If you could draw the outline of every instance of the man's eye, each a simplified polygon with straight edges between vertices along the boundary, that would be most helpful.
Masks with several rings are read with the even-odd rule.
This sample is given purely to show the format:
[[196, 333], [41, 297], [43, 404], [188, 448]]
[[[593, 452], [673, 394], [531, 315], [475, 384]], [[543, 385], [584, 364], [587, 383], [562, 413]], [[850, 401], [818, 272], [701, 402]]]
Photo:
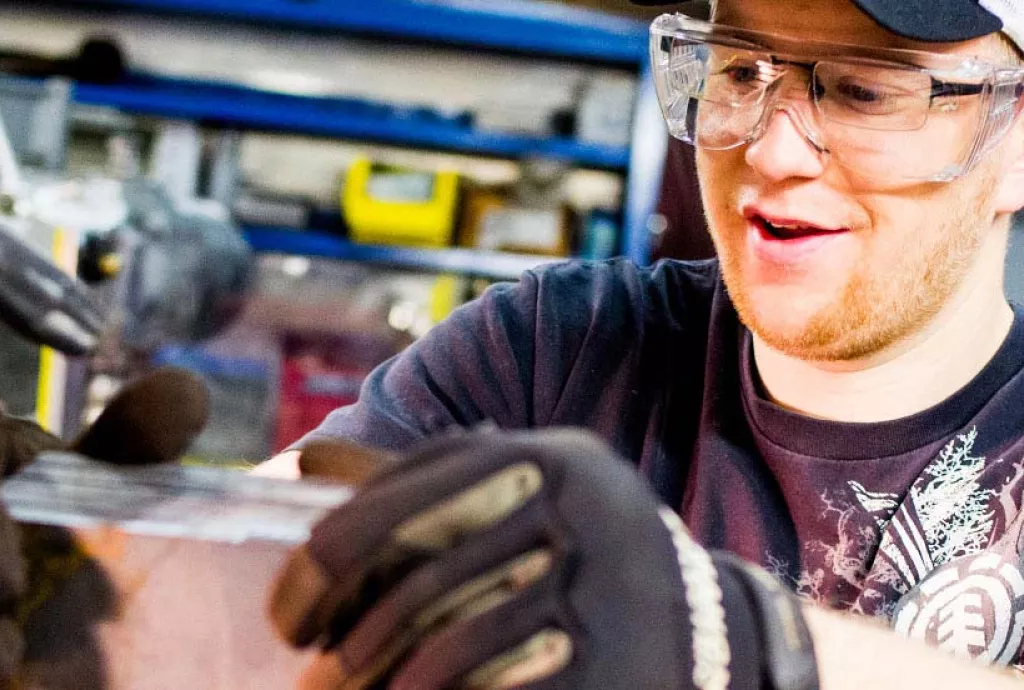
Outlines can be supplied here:
[[754, 65], [733, 64], [728, 66], [722, 70], [722, 73], [728, 76], [731, 81], [738, 83], [749, 83], [758, 81], [760, 74], [758, 68]]
[[868, 82], [848, 80], [842, 80], [823, 88], [823, 97], [842, 107], [867, 115], [888, 115], [900, 109], [912, 105], [912, 95], [889, 86]]
[[842, 98], [864, 104], [877, 104], [887, 100], [887, 95], [878, 89], [858, 83], [845, 82], [836, 85], [835, 89]]

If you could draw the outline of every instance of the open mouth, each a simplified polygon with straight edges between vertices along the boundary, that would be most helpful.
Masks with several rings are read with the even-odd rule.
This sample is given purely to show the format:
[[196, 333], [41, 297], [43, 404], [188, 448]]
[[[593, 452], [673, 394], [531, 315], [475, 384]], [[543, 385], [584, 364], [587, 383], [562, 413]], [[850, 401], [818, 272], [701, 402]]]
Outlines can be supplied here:
[[837, 232], [836, 230], [803, 224], [775, 224], [760, 216], [756, 216], [752, 219], [767, 237], [777, 240], [795, 240], [809, 237], [833, 234]]

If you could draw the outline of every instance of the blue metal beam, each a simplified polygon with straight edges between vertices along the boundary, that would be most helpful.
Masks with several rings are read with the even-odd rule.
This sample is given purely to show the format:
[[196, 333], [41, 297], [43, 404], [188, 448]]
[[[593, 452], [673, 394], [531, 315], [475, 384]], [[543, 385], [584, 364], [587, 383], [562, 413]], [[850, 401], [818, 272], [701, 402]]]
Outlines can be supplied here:
[[416, 270], [456, 273], [500, 280], [515, 280], [525, 271], [544, 264], [563, 260], [548, 256], [504, 253], [462, 248], [422, 249], [406, 247], [356, 244], [340, 237], [320, 232], [250, 226], [243, 229], [244, 235], [255, 251], [319, 257], [369, 263]]
[[653, 80], [649, 69], [645, 66], [641, 74], [633, 123], [633, 146], [631, 150], [624, 216], [625, 233], [624, 254], [640, 266], [651, 262], [653, 233], [664, 228], [653, 227], [662, 178], [669, 134], [661, 112]]
[[[640, 263], [649, 261], [650, 225], [667, 135], [654, 107], [653, 93], [644, 92], [639, 100], [632, 148], [620, 148], [583, 144], [564, 139], [543, 139], [478, 132], [450, 120], [413, 117], [398, 110], [383, 116], [367, 103], [364, 110], [329, 99], [305, 99], [190, 83], [151, 83], [147, 88], [139, 84], [110, 87], [79, 85], [77, 98], [81, 102], [113, 106], [131, 112], [217, 122], [242, 127], [299, 132], [348, 139], [364, 139], [510, 158], [537, 156], [567, 160], [578, 165], [628, 171], [624, 253]], [[534, 0], [45, 0], [50, 4], [161, 13], [187, 17], [204, 17], [320, 31], [342, 31], [626, 65], [634, 69], [644, 69], [647, 61], [647, 29], [641, 22]], [[475, 263], [476, 251], [464, 257], [471, 269]], [[329, 254], [338, 248], [318, 247]], [[370, 256], [361, 248], [353, 254]]]
[[355, 0], [158, 0], [55, 0], [67, 5], [116, 7], [139, 10], [224, 18], [314, 29], [359, 32], [562, 57], [637, 65], [645, 59], [647, 48], [646, 27], [642, 22], [535, 0]]
[[566, 161], [580, 166], [618, 170], [625, 169], [629, 161], [629, 148], [586, 143], [564, 138], [542, 138], [478, 131], [456, 120], [423, 111], [412, 111], [385, 105], [330, 98], [307, 98], [269, 93], [242, 88], [176, 80], [139, 78], [130, 82], [114, 85], [76, 84], [73, 99], [84, 104], [110, 106], [127, 112], [210, 122], [233, 127], [275, 130], [354, 140], [371, 140], [398, 145], [422, 147], [507, 158], [542, 157]]

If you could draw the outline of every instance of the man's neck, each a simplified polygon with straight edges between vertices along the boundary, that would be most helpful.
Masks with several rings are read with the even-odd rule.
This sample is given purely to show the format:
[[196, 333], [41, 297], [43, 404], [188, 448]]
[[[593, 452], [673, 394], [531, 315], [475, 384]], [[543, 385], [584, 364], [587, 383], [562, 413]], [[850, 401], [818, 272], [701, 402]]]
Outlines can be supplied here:
[[909, 416], [938, 404], [968, 384], [994, 356], [1006, 337], [1013, 323], [1013, 313], [1003, 295], [1001, 281], [995, 286], [990, 278], [963, 291], [920, 333], [864, 360], [837, 363], [805, 361], [774, 350], [754, 335], [754, 356], [759, 375], [769, 397], [783, 407], [812, 417], [849, 422], [881, 422]]

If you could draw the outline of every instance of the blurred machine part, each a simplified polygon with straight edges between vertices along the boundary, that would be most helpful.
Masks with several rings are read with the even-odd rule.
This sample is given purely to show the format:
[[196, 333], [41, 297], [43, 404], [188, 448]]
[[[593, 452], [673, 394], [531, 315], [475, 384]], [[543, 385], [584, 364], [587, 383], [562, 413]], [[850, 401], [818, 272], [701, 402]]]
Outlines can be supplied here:
[[351, 165], [345, 177], [341, 198], [342, 210], [352, 238], [355, 242], [439, 247], [451, 244], [458, 202], [459, 178], [457, 173], [449, 171], [431, 172], [375, 164], [366, 158], [359, 158]]
[[87, 36], [80, 45], [76, 53], [62, 57], [49, 57], [26, 52], [8, 51], [0, 51], [0, 72], [23, 76], [41, 78], [57, 76], [66, 77], [72, 80], [91, 83], [106, 84], [117, 82], [124, 78], [127, 73], [126, 59], [118, 43], [111, 36]]
[[333, 410], [355, 402], [364, 379], [378, 364], [397, 353], [394, 340], [356, 333], [292, 332], [284, 335], [274, 452], [280, 452], [316, 426]]
[[636, 93], [635, 78], [630, 75], [596, 74], [590, 78], [583, 90], [577, 109], [576, 118], [576, 136], [579, 141], [612, 146], [628, 146], [632, 136], [632, 126]]
[[104, 324], [104, 313], [85, 285], [59, 268], [45, 256], [20, 239], [6, 220], [0, 219], [0, 319], [28, 339], [54, 348], [70, 355], [81, 355], [89, 352], [97, 345], [99, 334]]
[[[0, 124], [10, 123], [7, 131], [0, 125], [0, 319], [31, 342], [49, 346], [36, 351], [2, 343], [4, 366], [29, 376], [10, 376], [2, 394], [21, 415], [34, 409], [37, 420], [54, 433], [72, 432], [88, 412], [89, 380], [96, 372], [130, 376], [133, 367], [163, 344], [203, 340], [227, 326], [238, 311], [250, 278], [251, 252], [238, 230], [220, 214], [182, 199], [174, 200], [155, 183], [140, 178], [136, 152], [112, 148], [115, 178], [69, 179], [63, 169], [68, 139], [69, 87], [64, 80], [40, 81], [0, 77]], [[89, 356], [88, 360], [70, 361], [61, 355]]]
[[[172, 192], [144, 178], [67, 180], [59, 175], [67, 140], [68, 83], [1, 78], [0, 83], [0, 112], [4, 123], [15, 123], [0, 132], [0, 191], [5, 197], [3, 275], [3, 316], [20, 332], [70, 354], [83, 355], [95, 347], [105, 319], [96, 297], [84, 282], [67, 275], [48, 260], [49, 246], [29, 247], [35, 238], [48, 237], [53, 228], [68, 234], [67, 241], [90, 248], [78, 265], [93, 282], [118, 276], [125, 286], [115, 293], [120, 301], [107, 307], [123, 311], [123, 345], [143, 351], [170, 342], [193, 342], [217, 333], [237, 312], [249, 280], [252, 253], [236, 227], [213, 214], [188, 207], [188, 179], [168, 178]], [[173, 159], [189, 129], [168, 125], [162, 149], [164, 159]], [[22, 173], [21, 163], [29, 163], [29, 173]]]
[[88, 233], [109, 234], [127, 222], [128, 210], [121, 183], [117, 180], [99, 177], [76, 180], [48, 177], [31, 180], [24, 192], [23, 198], [17, 209], [20, 215], [29, 216], [35, 221], [51, 227], [61, 228], [82, 236]]
[[203, 157], [203, 137], [198, 124], [186, 121], [164, 121], [159, 124], [153, 145], [148, 177], [162, 187], [173, 202], [178, 203], [195, 198], [199, 190], [199, 177], [201, 164]]
[[57, 78], [38, 81], [0, 75], [0, 116], [4, 120], [8, 142], [21, 164], [51, 172], [59, 171], [64, 165], [68, 140], [68, 130], [67, 123], [71, 97], [71, 82], [66, 79]]
[[553, 107], [549, 109], [539, 108], [537, 103], [527, 100], [478, 104], [474, 111], [474, 124], [479, 131], [519, 134], [540, 137], [550, 136], [553, 132], [556, 115], [559, 111]]
[[614, 257], [618, 252], [619, 225], [614, 214], [602, 209], [592, 209], [583, 220], [579, 253], [580, 257], [587, 260], [605, 260]]
[[[64, 159], [62, 153], [54, 148], [43, 150], [39, 146], [46, 136], [63, 130], [66, 125], [67, 85], [60, 82], [35, 83], [4, 79], [0, 84], [0, 190], [4, 215], [0, 219], [0, 319], [29, 339], [72, 355], [86, 354], [96, 346], [104, 321], [103, 311], [87, 286], [53, 262], [51, 248], [38, 241], [44, 236], [49, 239], [53, 233], [39, 233], [40, 225], [61, 229], [67, 221], [81, 223], [84, 216], [99, 223], [119, 222], [118, 209], [97, 219], [87, 213], [78, 214], [74, 203], [67, 204], [59, 194], [46, 194], [56, 188], [46, 184], [30, 185], [23, 174], [18, 159], [36, 156], [45, 163], [55, 165]], [[18, 124], [9, 130], [6, 124], [9, 120]], [[65, 142], [65, 138], [58, 136], [56, 141]]]
[[230, 209], [239, 194], [241, 186], [241, 176], [240, 163], [243, 134], [236, 130], [221, 130], [216, 134], [210, 147], [208, 180], [203, 196], [218, 202], [222, 207]]
[[243, 305], [252, 274], [252, 251], [233, 223], [206, 214], [181, 208], [160, 185], [140, 177], [122, 182], [129, 211], [126, 226], [122, 231], [125, 264], [120, 303], [123, 309], [123, 345], [135, 350], [150, 351], [167, 344], [199, 341], [214, 335], [231, 323]]
[[540, 209], [511, 206], [487, 208], [481, 214], [473, 232], [473, 246], [478, 249], [562, 256], [568, 256], [570, 251], [568, 216], [564, 209]]
[[568, 256], [572, 249], [572, 212], [563, 197], [564, 183], [571, 167], [557, 161], [532, 158], [521, 162], [519, 179], [511, 186], [479, 186], [466, 188], [460, 231], [460, 244], [469, 248], [561, 256]]
[[297, 195], [288, 195], [245, 188], [236, 197], [232, 205], [232, 215], [237, 221], [245, 224], [286, 227], [300, 229], [308, 227], [314, 208], [313, 202]]

